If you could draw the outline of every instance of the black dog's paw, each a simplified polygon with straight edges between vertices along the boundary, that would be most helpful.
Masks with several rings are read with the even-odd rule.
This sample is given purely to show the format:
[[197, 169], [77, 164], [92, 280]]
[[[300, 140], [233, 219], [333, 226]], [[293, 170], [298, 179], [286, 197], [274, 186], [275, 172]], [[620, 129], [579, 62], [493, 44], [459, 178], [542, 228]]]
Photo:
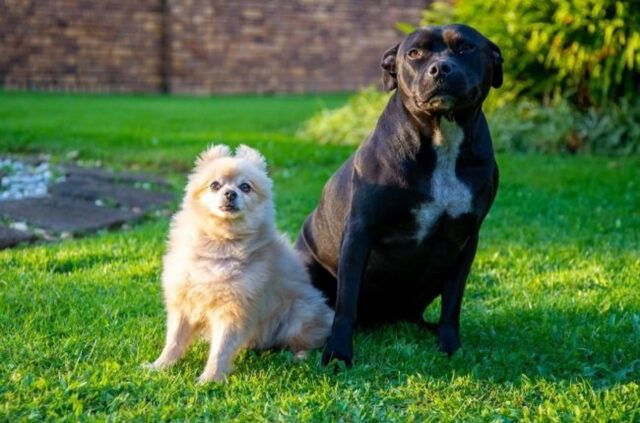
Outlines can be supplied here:
[[445, 325], [439, 325], [437, 329], [438, 339], [438, 346], [441, 351], [445, 353], [449, 356], [452, 356], [461, 346], [459, 331], [455, 328], [451, 326]]
[[352, 347], [349, 342], [336, 340], [332, 336], [328, 341], [323, 352], [322, 359], [322, 365], [326, 366], [333, 361], [343, 362], [348, 368], [352, 366], [352, 360], [353, 354]]

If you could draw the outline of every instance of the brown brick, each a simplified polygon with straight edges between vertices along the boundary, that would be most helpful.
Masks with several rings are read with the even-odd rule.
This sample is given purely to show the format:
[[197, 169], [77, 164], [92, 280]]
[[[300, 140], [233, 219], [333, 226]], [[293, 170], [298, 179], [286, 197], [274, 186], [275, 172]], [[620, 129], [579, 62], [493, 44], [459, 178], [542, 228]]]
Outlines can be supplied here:
[[156, 92], [166, 87], [177, 93], [289, 92], [353, 90], [378, 81], [380, 54], [402, 37], [394, 28], [397, 21], [417, 23], [427, 0], [245, 0], [139, 0], [131, 3], [118, 0], [0, 0], [0, 87], [107, 92]]

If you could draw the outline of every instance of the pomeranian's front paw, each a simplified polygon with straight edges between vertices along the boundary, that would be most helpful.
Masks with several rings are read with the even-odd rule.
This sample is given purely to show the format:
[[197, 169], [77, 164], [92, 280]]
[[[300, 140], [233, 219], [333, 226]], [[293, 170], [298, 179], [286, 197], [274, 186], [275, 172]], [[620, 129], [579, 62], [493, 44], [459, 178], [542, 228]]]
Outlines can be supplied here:
[[151, 371], [158, 371], [161, 370], [157, 367], [156, 367], [154, 363], [148, 362], [146, 362], [141, 364], [141, 367], [146, 370]]
[[215, 372], [210, 374], [208, 373], [204, 373], [200, 375], [197, 379], [197, 384], [202, 385], [212, 382], [223, 382], [226, 380], [227, 374], [222, 372]]
[[294, 361], [302, 361], [306, 360], [309, 356], [309, 350], [300, 350], [296, 352], [295, 351], [293, 358]]
[[158, 359], [158, 360], [155, 361], [151, 363], [147, 362], [142, 364], [142, 367], [148, 370], [153, 371], [160, 371], [165, 369], [173, 364], [172, 362], [162, 361]]

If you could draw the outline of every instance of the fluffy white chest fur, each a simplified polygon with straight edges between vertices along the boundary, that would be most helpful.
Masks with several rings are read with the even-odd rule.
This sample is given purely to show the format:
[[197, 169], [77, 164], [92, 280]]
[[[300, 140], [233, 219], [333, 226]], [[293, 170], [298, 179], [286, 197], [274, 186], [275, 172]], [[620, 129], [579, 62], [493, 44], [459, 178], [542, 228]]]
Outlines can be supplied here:
[[415, 237], [419, 244], [428, 234], [433, 225], [441, 215], [445, 213], [454, 218], [469, 212], [471, 208], [472, 196], [467, 186], [456, 177], [455, 168], [460, 146], [464, 138], [463, 129], [455, 123], [445, 119], [441, 119], [440, 128], [434, 131], [433, 142], [437, 157], [436, 166], [432, 176], [430, 188], [431, 199], [417, 207], [414, 211], [418, 228]]

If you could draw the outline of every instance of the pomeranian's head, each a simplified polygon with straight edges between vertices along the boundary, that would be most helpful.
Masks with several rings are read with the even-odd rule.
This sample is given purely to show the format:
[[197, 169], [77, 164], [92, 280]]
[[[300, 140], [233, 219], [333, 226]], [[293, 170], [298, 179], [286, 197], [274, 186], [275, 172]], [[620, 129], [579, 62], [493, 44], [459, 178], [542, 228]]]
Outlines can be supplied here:
[[267, 174], [267, 167], [265, 159], [258, 151], [243, 145], [237, 148], [234, 156], [227, 145], [213, 145], [200, 155], [196, 161], [195, 167], [189, 178], [187, 186], [184, 207], [195, 212], [202, 217], [211, 218], [218, 224], [226, 223], [231, 224], [236, 223], [251, 227], [257, 227], [266, 219], [273, 220], [272, 189], [272, 183]]

